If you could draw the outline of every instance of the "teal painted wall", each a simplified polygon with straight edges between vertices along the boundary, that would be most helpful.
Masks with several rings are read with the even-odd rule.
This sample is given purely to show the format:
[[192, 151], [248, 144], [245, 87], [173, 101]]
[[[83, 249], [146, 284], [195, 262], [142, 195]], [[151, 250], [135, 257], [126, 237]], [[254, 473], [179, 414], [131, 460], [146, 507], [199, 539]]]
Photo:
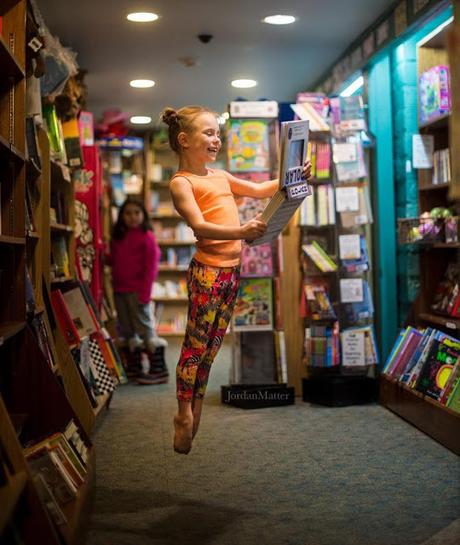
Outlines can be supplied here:
[[374, 254], [375, 286], [374, 294], [376, 315], [376, 330], [381, 357], [381, 361], [384, 362], [395, 340], [397, 331], [397, 277], [396, 254], [396, 220], [394, 170], [393, 131], [393, 112], [391, 80], [391, 59], [389, 54], [384, 54], [369, 68], [367, 81], [368, 93], [369, 121], [369, 129], [375, 137], [377, 143], [375, 151], [375, 175], [373, 179], [374, 230]]

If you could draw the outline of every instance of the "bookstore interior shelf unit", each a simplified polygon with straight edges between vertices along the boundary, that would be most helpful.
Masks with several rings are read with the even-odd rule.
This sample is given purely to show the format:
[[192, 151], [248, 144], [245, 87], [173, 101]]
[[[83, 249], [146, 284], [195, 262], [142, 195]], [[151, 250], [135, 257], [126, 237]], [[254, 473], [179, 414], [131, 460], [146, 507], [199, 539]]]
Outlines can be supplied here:
[[[450, 142], [451, 111], [450, 71], [459, 67], [450, 65], [446, 44], [451, 25], [417, 49], [418, 68], [419, 135], [427, 151], [418, 173], [419, 217], [398, 220], [398, 236], [400, 244], [410, 244], [419, 248], [420, 262], [420, 290], [408, 320], [409, 326], [399, 337], [381, 375], [381, 402], [386, 406], [455, 452], [460, 455], [460, 408], [459, 363], [454, 364], [460, 353], [460, 273], [459, 206], [448, 198], [452, 183], [451, 158], [459, 152], [452, 149]], [[424, 329], [423, 334], [412, 325]]]
[[156, 326], [158, 335], [164, 337], [181, 339], [185, 332], [188, 299], [187, 295], [186, 276], [188, 265], [195, 250], [195, 238], [193, 232], [174, 209], [169, 193], [169, 181], [177, 168], [177, 156], [169, 147], [167, 132], [159, 128], [151, 134], [146, 149], [146, 162], [149, 166], [147, 180], [150, 186], [150, 197], [147, 201], [146, 206], [149, 211], [155, 236], [161, 251], [161, 258], [158, 277], [154, 284], [152, 296]]
[[[330, 99], [332, 115], [331, 130], [311, 131], [309, 145], [312, 164], [312, 196], [305, 199], [301, 207], [299, 221], [299, 242], [302, 277], [300, 312], [304, 320], [303, 359], [307, 372], [307, 378], [303, 380], [303, 398], [307, 401], [333, 405], [367, 402], [375, 398], [375, 367], [378, 361], [373, 321], [374, 311], [372, 293], [372, 249], [371, 226], [373, 220], [369, 194], [369, 166], [370, 158], [369, 141], [365, 135], [366, 128], [362, 96]], [[340, 400], [340, 389], [355, 392]]]

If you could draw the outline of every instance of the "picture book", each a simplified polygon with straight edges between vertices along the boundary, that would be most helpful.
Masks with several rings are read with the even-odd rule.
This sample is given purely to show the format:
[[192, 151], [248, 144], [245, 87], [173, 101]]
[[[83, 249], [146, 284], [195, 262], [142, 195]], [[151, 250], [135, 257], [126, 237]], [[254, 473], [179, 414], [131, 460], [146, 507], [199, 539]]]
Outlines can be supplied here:
[[373, 218], [368, 188], [367, 184], [357, 186], [358, 196], [358, 210], [347, 210], [339, 213], [341, 226], [344, 228], [352, 228], [366, 224], [373, 223]]
[[80, 287], [76, 287], [68, 291], [63, 292], [63, 298], [70, 316], [74, 324], [80, 338], [81, 339], [88, 336], [97, 331], [97, 326], [85, 300]]
[[364, 156], [362, 144], [359, 139], [350, 137], [346, 141], [333, 144], [333, 158], [338, 182], [345, 182], [359, 179], [367, 176], [367, 170], [364, 160]]
[[303, 252], [307, 255], [317, 268], [320, 272], [331, 272], [337, 270], [337, 265], [320, 244], [315, 240], [314, 240], [309, 243], [303, 244], [302, 247]]
[[439, 65], [433, 67], [419, 75], [419, 105], [420, 123], [424, 124], [451, 111], [451, 100], [450, 77], [449, 66]]
[[374, 313], [374, 309], [371, 292], [367, 281], [360, 279], [340, 279], [340, 294], [342, 306], [342, 311], [345, 319], [350, 323], [354, 323], [371, 318]]
[[55, 277], [70, 277], [70, 264], [67, 246], [67, 242], [65, 236], [53, 236], [51, 239], [51, 248], [52, 264], [54, 265], [54, 269]]
[[231, 172], [236, 173], [241, 172], [270, 171], [269, 143], [269, 129], [267, 120], [259, 119], [230, 119], [228, 133], [228, 167]]
[[273, 277], [273, 269], [272, 248], [270, 242], [256, 246], [252, 247], [244, 243], [243, 245], [241, 256], [241, 277]]
[[240, 330], [273, 330], [272, 278], [242, 278], [240, 282], [237, 299], [233, 315], [233, 323], [235, 331]]
[[341, 261], [342, 268], [349, 273], [359, 273], [368, 270], [369, 266], [369, 262], [366, 239], [364, 236], [355, 234], [351, 235], [339, 235], [339, 254]]
[[262, 331], [249, 333], [241, 332], [238, 336], [237, 343], [238, 345], [235, 360], [240, 367], [239, 372], [239, 382], [243, 384], [270, 384], [276, 382], [276, 361], [275, 356], [274, 333], [271, 331]]
[[306, 303], [306, 317], [314, 321], [332, 320], [335, 321], [337, 317], [329, 297], [327, 284], [318, 282], [306, 282], [304, 285], [304, 291]]

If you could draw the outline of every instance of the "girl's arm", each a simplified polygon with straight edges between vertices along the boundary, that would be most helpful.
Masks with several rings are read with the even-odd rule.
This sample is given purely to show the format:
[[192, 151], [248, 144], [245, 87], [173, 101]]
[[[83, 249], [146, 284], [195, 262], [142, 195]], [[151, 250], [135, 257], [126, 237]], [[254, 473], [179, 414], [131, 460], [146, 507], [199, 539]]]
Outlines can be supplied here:
[[197, 204], [189, 181], [185, 178], [176, 176], [170, 184], [170, 191], [175, 208], [193, 230], [196, 237], [220, 240], [232, 240], [239, 239], [252, 240], [261, 236], [266, 231], [266, 224], [258, 219], [254, 218], [242, 226], [237, 225], [231, 226], [218, 225], [205, 220], [200, 209]]
[[[263, 182], [253, 182], [237, 178], [228, 172], [224, 171], [231, 187], [232, 193], [238, 196], [252, 197], [260, 199], [274, 196], [279, 186], [279, 180], [277, 179]], [[311, 162], [308, 158], [304, 163], [302, 177], [307, 180], [311, 177]]]

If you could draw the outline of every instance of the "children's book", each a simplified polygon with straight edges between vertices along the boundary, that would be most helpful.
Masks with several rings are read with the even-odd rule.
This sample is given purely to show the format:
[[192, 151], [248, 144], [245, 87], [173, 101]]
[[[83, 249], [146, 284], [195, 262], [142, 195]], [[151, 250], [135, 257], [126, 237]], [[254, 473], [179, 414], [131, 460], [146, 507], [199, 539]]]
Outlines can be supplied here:
[[241, 172], [270, 171], [269, 141], [269, 128], [267, 120], [259, 119], [255, 120], [247, 119], [230, 119], [229, 123], [228, 138], [228, 150], [229, 170], [234, 173]]
[[276, 366], [274, 337], [274, 333], [270, 331], [261, 331], [263, 332], [240, 333], [239, 338], [238, 356], [237, 360], [240, 366], [240, 373], [239, 382], [243, 384], [268, 384], [276, 382]]
[[302, 247], [303, 252], [306, 254], [321, 272], [331, 272], [337, 270], [337, 264], [333, 260], [316, 240], [310, 242], [312, 243], [303, 244]]
[[241, 259], [241, 277], [273, 277], [273, 269], [272, 248], [270, 243], [267, 243], [252, 247], [246, 244], [243, 244]]
[[233, 315], [233, 324], [235, 330], [273, 330], [273, 324], [272, 284], [272, 278], [241, 278], [236, 304]]

